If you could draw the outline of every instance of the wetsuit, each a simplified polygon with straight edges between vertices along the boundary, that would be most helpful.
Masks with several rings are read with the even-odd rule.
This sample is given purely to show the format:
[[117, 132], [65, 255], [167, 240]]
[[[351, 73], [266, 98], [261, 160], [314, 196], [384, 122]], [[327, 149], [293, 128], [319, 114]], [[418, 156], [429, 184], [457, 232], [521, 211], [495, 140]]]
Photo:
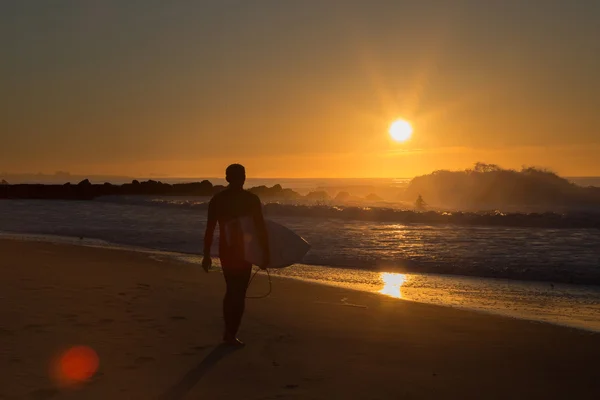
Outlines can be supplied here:
[[226, 283], [226, 292], [223, 303], [223, 312], [225, 323], [225, 336], [235, 337], [239, 327], [244, 310], [246, 293], [253, 265], [244, 260], [243, 235], [236, 222], [239, 218], [250, 216], [254, 218], [260, 242], [266, 252], [268, 244], [260, 199], [255, 195], [241, 188], [229, 187], [214, 196], [209, 203], [206, 235], [204, 239], [204, 255], [209, 257], [215, 226], [218, 221], [219, 227], [219, 255]]

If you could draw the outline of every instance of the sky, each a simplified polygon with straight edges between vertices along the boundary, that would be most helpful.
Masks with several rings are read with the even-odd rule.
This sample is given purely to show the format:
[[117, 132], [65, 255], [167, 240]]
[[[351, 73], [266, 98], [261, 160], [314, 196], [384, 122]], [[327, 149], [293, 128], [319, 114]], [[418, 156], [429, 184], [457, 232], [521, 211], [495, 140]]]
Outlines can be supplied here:
[[[246, 165], [249, 177], [410, 177], [442, 169], [464, 169], [479, 161], [516, 169], [524, 165], [545, 167], [567, 176], [600, 176], [600, 23], [600, 2], [593, 0], [566, 1], [466, 0], [256, 0], [172, 1], [148, 0], [1, 0], [0, 9], [0, 170], [12, 173], [68, 171], [73, 174], [181, 177], [222, 176], [227, 165], [236, 161]], [[412, 122], [413, 137], [403, 144], [392, 141], [387, 128], [398, 117]]]

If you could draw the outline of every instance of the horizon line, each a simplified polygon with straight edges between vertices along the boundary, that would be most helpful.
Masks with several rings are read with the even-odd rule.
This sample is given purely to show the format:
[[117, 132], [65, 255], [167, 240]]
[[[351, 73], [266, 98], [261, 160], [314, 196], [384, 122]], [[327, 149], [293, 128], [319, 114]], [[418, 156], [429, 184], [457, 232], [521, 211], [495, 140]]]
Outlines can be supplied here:
[[[175, 175], [171, 176], [155, 176], [149, 175], [136, 177], [132, 175], [92, 174], [75, 174], [64, 172], [68, 176], [80, 178], [114, 178], [138, 180], [143, 179], [151, 180], [164, 179], [193, 179], [208, 180], [215, 179], [224, 180], [226, 177], [208, 176], [179, 176]], [[261, 179], [268, 180], [297, 180], [318, 179], [343, 180], [341, 179], [356, 180], [367, 180], [371, 179], [378, 180], [411, 179], [419, 176], [428, 175], [437, 171], [433, 171], [429, 173], [411, 176], [397, 177], [327, 177], [319, 176], [297, 177], [266, 177], [262, 176], [254, 177], [255, 176], [246, 177], [246, 180], [257, 180]], [[60, 176], [60, 173], [7, 173], [5, 174], [0, 174], [0, 178], [11, 176], [34, 176], [39, 175], [47, 177]], [[556, 175], [566, 178], [600, 178], [600, 175]], [[451, 172], [461, 172], [461, 170], [447, 170]]]

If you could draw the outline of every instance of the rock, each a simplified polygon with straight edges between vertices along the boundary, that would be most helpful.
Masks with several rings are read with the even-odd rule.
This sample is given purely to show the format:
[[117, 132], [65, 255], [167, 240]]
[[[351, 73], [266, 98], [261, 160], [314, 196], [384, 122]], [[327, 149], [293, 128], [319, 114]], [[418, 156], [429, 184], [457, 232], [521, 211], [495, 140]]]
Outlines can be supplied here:
[[213, 186], [211, 182], [207, 180], [204, 180], [201, 182], [186, 183], [176, 184], [173, 185], [173, 190], [174, 194], [192, 195], [201, 196], [210, 196], [213, 191]]
[[[205, 197], [212, 196], [226, 188], [220, 185], [213, 186], [212, 182], [205, 180], [199, 182], [175, 184], [173, 185], [152, 180], [141, 182], [134, 180], [130, 183], [116, 185], [106, 182], [99, 184], [92, 184], [88, 178], [75, 185], [68, 182], [63, 185], [46, 185], [40, 184], [8, 185], [6, 181], [2, 180], [2, 189], [0, 193], [0, 198], [25, 198], [48, 199], [66, 199], [89, 200], [103, 196], [117, 196], [121, 195], [134, 196], [139, 195], [162, 196], [201, 196]], [[270, 188], [265, 186], [249, 189], [263, 196], [291, 199], [302, 197], [291, 189], [283, 189], [280, 184]]]
[[283, 189], [281, 192], [281, 198], [289, 200], [297, 199], [301, 197], [301, 195], [291, 189]]
[[270, 188], [266, 186], [260, 186], [249, 189], [249, 191], [255, 194], [261, 198], [272, 198], [274, 197], [280, 199], [294, 199], [300, 197], [300, 194], [290, 189], [283, 189], [281, 185], [277, 184]]
[[379, 196], [376, 194], [372, 193], [367, 196], [366, 196], [365, 200], [370, 201], [374, 201], [379, 202], [384, 200]]
[[208, 180], [204, 180], [200, 182], [200, 186], [204, 189], [211, 189], [213, 188], [213, 184], [209, 181]]
[[343, 201], [348, 201], [351, 197], [350, 193], [348, 192], [343, 191], [338, 193], [335, 198], [336, 201], [340, 201], [345, 202]]

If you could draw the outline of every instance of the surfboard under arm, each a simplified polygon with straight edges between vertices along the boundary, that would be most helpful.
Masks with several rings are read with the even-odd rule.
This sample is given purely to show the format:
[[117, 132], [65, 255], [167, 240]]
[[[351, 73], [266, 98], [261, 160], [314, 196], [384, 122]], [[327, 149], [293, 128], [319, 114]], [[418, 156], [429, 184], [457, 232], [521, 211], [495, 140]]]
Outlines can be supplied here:
[[[252, 217], [243, 217], [238, 220], [243, 237], [244, 247], [244, 257], [246, 261], [258, 266], [268, 268], [283, 268], [300, 262], [310, 249], [310, 244], [300, 236], [284, 226], [273, 221], [265, 220], [266, 227], [269, 244], [270, 261], [269, 265], [264, 265], [263, 258], [263, 249], [261, 245], [255, 223]], [[218, 254], [218, 250], [213, 246], [212, 254]]]

